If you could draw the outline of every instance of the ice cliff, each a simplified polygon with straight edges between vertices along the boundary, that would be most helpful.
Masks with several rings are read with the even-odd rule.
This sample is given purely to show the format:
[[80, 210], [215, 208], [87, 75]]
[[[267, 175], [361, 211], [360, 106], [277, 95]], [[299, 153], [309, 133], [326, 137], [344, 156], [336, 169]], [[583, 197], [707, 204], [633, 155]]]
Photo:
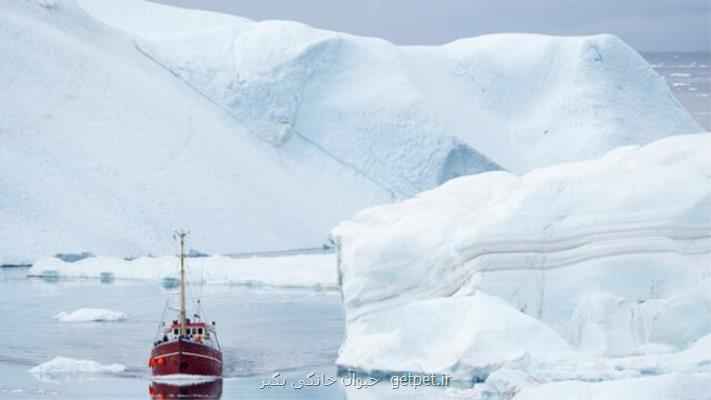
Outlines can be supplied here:
[[560, 162], [595, 157], [619, 145], [642, 144], [666, 136], [699, 131], [699, 127], [673, 98], [665, 84], [636, 52], [613, 36], [551, 37], [536, 35], [495, 35], [461, 40], [441, 46], [397, 46], [382, 40], [326, 31], [287, 21], [254, 22], [243, 18], [164, 6], [142, 1], [73, 1], [25, 0], [0, 4], [0, 80], [2, 87], [0, 130], [0, 263], [30, 262], [49, 253], [86, 251], [120, 257], [173, 253], [170, 232], [181, 225], [194, 231], [194, 247], [212, 253], [320, 246], [333, 224], [363, 208], [406, 198], [458, 176], [501, 168], [517, 173]]
[[[375, 372], [396, 371], [444, 372], [466, 379], [480, 378], [503, 366], [542, 371], [553, 368], [552, 376], [571, 378], [562, 366], [600, 357], [668, 353], [683, 349], [711, 332], [711, 157], [711, 133], [666, 138], [646, 145], [617, 148], [598, 159], [536, 169], [520, 177], [501, 171], [459, 178], [400, 203], [368, 209], [336, 227], [331, 234], [341, 247], [339, 271], [347, 328], [337, 363], [343, 367]], [[594, 377], [629, 369], [632, 374], [650, 370], [632, 363], [622, 368], [601, 367]], [[482, 297], [495, 296], [503, 300], [482, 305]], [[570, 369], [582, 375], [586, 369], [581, 366]]]

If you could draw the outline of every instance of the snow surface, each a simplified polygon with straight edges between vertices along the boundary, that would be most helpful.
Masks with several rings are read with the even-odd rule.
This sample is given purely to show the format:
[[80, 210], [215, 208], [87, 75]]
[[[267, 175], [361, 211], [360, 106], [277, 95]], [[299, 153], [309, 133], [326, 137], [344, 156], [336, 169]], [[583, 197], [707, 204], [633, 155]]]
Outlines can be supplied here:
[[538, 386], [548, 382], [547, 378], [533, 376], [523, 371], [519, 370], [505, 368], [501, 368], [491, 373], [483, 384], [475, 386], [471, 397], [469, 398], [480, 399], [498, 398], [508, 399], [512, 398], [524, 389]]
[[67, 357], [55, 357], [55, 358], [32, 368], [28, 371], [38, 376], [47, 375], [83, 374], [94, 374], [117, 373], [122, 372], [126, 370], [126, 366], [118, 363], [105, 365], [92, 360], [87, 360], [75, 359]]
[[69, 313], [63, 311], [57, 314], [54, 318], [62, 322], [88, 322], [99, 321], [103, 322], [110, 321], [121, 321], [127, 319], [127, 313], [105, 309], [85, 308], [81, 308]]
[[298, 23], [281, 21], [252, 22], [243, 18], [169, 7], [141, 1], [30, 1], [0, 3], [0, 81], [4, 82], [0, 111], [0, 186], [2, 190], [0, 241], [0, 264], [27, 263], [47, 254], [88, 252], [123, 257], [173, 253], [170, 232], [181, 226], [192, 229], [191, 246], [212, 254], [322, 245], [331, 225], [361, 209], [408, 197], [456, 176], [502, 167], [517, 172], [562, 161], [593, 157], [621, 144], [645, 143], [663, 136], [699, 131], [699, 127], [673, 98], [664, 83], [640, 56], [614, 36], [564, 38], [535, 35], [495, 35], [457, 41], [446, 45], [399, 47], [385, 41], [319, 30]]
[[474, 376], [484, 376], [507, 362], [517, 362], [529, 357], [548, 357], [568, 353], [570, 346], [549, 327], [534, 318], [521, 313], [505, 301], [478, 291], [474, 296], [444, 297], [412, 302], [393, 316], [398, 325], [394, 330], [383, 333], [373, 330], [358, 332], [354, 330], [348, 333], [357, 337], [344, 343], [337, 363], [342, 366], [370, 372], [383, 371], [420, 371], [430, 373], [446, 372], [455, 379], [469, 380]]
[[0, 110], [5, 117], [0, 122], [0, 185], [3, 199], [0, 208], [0, 264], [27, 263], [49, 254], [83, 252], [124, 257], [174, 253], [175, 245], [170, 234], [181, 226], [191, 230], [189, 246], [211, 254], [241, 251], [274, 250], [321, 245], [335, 221], [364, 207], [392, 200], [391, 193], [311, 146], [299, 142], [278, 150], [249, 133], [240, 123], [140, 53], [131, 38], [94, 20], [71, 1], [61, 1], [49, 9], [25, 0], [21, 2], [0, 2], [0, 52], [0, 81], [4, 82]]
[[[222, 15], [174, 9], [141, 1], [79, 0], [79, 4], [100, 20], [136, 35], [138, 47], [241, 121], [253, 133], [272, 143], [280, 144], [295, 136], [303, 136], [382, 181], [397, 182], [399, 177], [387, 175], [394, 170], [419, 187], [401, 186], [405, 193], [430, 187], [443, 172], [436, 161], [446, 160], [457, 147], [456, 142], [464, 143], [507, 169], [519, 172], [539, 166], [600, 155], [615, 145], [646, 142], [674, 133], [690, 133], [702, 130], [678, 105], [662, 80], [637, 53], [615, 37], [608, 35], [568, 38], [506, 34], [464, 39], [442, 46], [397, 46], [385, 41], [326, 31], [287, 21], [255, 22], [236, 17], [230, 24]], [[184, 29], [173, 29], [169, 23], [183, 24], [183, 18], [216, 19], [200, 30], [195, 23]], [[635, 112], [662, 112], [642, 119]], [[137, 9], [144, 13], [142, 18], [135, 18]], [[369, 152], [352, 152], [365, 147]]]
[[[643, 147], [633, 146], [616, 149], [598, 159], [538, 169], [520, 177], [501, 171], [459, 178], [401, 203], [368, 209], [336, 227], [331, 234], [342, 244], [339, 271], [346, 318], [346, 334], [337, 363], [343, 367], [371, 371], [445, 372], [459, 377], [482, 378], [497, 366], [539, 373], [548, 380], [594, 380], [638, 376], [666, 358], [676, 360], [689, 346], [711, 332], [711, 177], [711, 133], [666, 138]], [[502, 346], [494, 352], [477, 352], [465, 342], [440, 338], [438, 333], [463, 336], [474, 345], [479, 331], [490, 327]], [[685, 357], [656, 370], [671, 372], [695, 370], [684, 365], [700, 365], [711, 360], [705, 353], [694, 360]], [[482, 296], [482, 292], [504, 299], [506, 307], [461, 306]], [[544, 329], [550, 329], [545, 343], [554, 351], [542, 356], [528, 346], [530, 340], [538, 344]], [[600, 361], [611, 356], [628, 356], [619, 360], [632, 360], [622, 366]], [[533, 328], [519, 329], [525, 317]], [[519, 349], [522, 355], [516, 360], [510, 355]]]
[[685, 349], [681, 351], [673, 352], [665, 351], [661, 353], [653, 354], [646, 354], [635, 356], [612, 358], [604, 361], [605, 365], [621, 371], [624, 370], [636, 370], [641, 371], [647, 374], [692, 373], [707, 373], [711, 374], [711, 333], [701, 338]]
[[695, 400], [708, 399], [711, 392], [711, 374], [671, 374], [665, 375], [631, 379], [626, 379], [604, 382], [584, 382], [576, 381], [551, 383], [525, 389], [514, 398], [514, 400], [568, 400], [572, 399], [599, 400], [624, 400], [633, 399], [656, 400]]
[[[255, 257], [235, 258], [223, 256], [216, 256], [189, 258], [187, 262], [187, 277], [189, 281], [211, 284], [229, 284], [322, 289], [335, 289], [337, 285], [336, 254], [323, 254], [297, 255], [273, 257]], [[108, 277], [116, 279], [161, 280], [167, 278], [178, 278], [179, 259], [172, 256], [164, 257], [146, 257], [130, 260], [108, 257], [92, 257], [74, 262], [66, 262], [54, 257], [44, 257], [36, 261], [28, 272], [28, 276], [37, 276], [102, 279]]]

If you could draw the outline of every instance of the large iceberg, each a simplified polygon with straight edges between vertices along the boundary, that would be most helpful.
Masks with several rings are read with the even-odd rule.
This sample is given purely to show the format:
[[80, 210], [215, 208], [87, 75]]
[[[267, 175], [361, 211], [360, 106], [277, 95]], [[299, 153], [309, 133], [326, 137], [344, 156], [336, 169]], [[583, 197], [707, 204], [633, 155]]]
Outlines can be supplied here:
[[403, 199], [457, 176], [500, 168], [521, 172], [543, 165], [597, 156], [618, 145], [645, 143], [664, 136], [695, 132], [701, 129], [675, 100], [663, 81], [637, 53], [613, 35], [568, 38], [537, 35], [496, 35], [467, 39], [440, 46], [397, 46], [382, 40], [320, 30], [290, 21], [254, 21], [231, 16], [171, 7], [144, 1], [28, 1], [0, 3], [0, 52], [0, 81], [5, 83], [0, 104], [0, 183], [3, 201], [0, 210], [0, 263], [28, 263], [44, 255], [85, 250], [98, 254], [126, 257], [173, 253], [170, 231], [182, 226], [193, 230], [192, 245], [212, 254], [321, 246], [332, 225], [363, 208]]
[[[278, 146], [293, 140], [311, 143], [409, 196], [459, 174], [484, 169], [489, 160], [509, 170], [520, 172], [544, 165], [598, 156], [611, 148], [625, 144], [645, 143], [670, 134], [701, 131], [680, 106], [664, 83], [643, 58], [614, 35], [582, 37], [556, 37], [528, 34], [503, 34], [464, 39], [441, 46], [397, 46], [386, 41], [317, 29], [292, 21], [255, 21], [203, 12], [176, 10], [138, 0], [78, 0], [79, 4], [98, 19], [134, 35], [139, 50], [188, 83], [240, 121], [254, 134]], [[203, 26], [194, 22], [177, 30], [174, 26], [189, 18], [203, 20]]]
[[[711, 261], [711, 156], [711, 133], [666, 138], [645, 146], [631, 146], [615, 149], [597, 160], [568, 163], [535, 170], [520, 177], [504, 171], [459, 178], [404, 202], [368, 209], [336, 227], [331, 234], [340, 246], [339, 271], [346, 321], [346, 333], [337, 364], [366, 371], [397, 371], [442, 372], [475, 379], [492, 366], [550, 370], [549, 376], [567, 379], [561, 365], [579, 365], [591, 357], [624, 356], [668, 353], [683, 349], [711, 331], [709, 320]], [[524, 364], [479, 336], [482, 329], [493, 329], [492, 335], [500, 338], [503, 349], [521, 351]], [[483, 294], [500, 297], [508, 308], [476, 305]], [[541, 350], [555, 350], [562, 361], [550, 364], [550, 358], [539, 357]], [[526, 348], [529, 334], [539, 346], [545, 332], [547, 349]], [[466, 341], [439, 340], [438, 332], [447, 332]], [[575, 354], [565, 353], [561, 342], [570, 344]], [[599, 373], [610, 376], [610, 370], [600, 366]], [[511, 331], [520, 334], [517, 341], [510, 340]]]

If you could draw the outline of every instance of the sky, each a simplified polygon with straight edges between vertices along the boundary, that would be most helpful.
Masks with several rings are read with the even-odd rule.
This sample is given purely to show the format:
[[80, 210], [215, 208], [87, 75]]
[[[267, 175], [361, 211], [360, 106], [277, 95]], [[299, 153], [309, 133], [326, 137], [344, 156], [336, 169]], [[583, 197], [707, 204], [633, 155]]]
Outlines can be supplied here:
[[441, 44], [460, 38], [500, 32], [529, 32], [559, 35], [584, 35], [600, 33], [612, 33], [620, 37], [639, 51], [711, 51], [711, 0], [311, 0], [152, 0], [160, 3], [229, 13], [257, 20], [280, 19], [301, 21], [315, 27], [384, 38], [398, 44]]

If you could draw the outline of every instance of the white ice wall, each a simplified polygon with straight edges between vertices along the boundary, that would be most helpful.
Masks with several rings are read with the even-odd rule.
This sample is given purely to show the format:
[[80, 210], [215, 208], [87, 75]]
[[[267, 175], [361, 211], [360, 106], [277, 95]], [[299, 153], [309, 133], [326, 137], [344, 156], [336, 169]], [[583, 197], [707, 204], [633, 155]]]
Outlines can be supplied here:
[[357, 210], [411, 196], [455, 176], [503, 167], [516, 172], [561, 161], [592, 157], [621, 144], [644, 143], [663, 136], [691, 132], [699, 129], [641, 57], [618, 39], [610, 36], [562, 38], [533, 35], [498, 35], [469, 39], [432, 47], [399, 47], [382, 40], [319, 30], [295, 22], [275, 21], [255, 22], [242, 18], [168, 7], [141, 1], [63, 1], [35, 0], [0, 4], [0, 80], [3, 84], [0, 115], [0, 263], [27, 263], [49, 253], [86, 251], [119, 257], [173, 253], [170, 232], [181, 226], [193, 230], [191, 246], [209, 253], [267, 250], [322, 245], [331, 226]]
[[[446, 330], [485, 312], [477, 308], [447, 307], [447, 301], [457, 305], [463, 297], [476, 296], [479, 291], [505, 299], [510, 306], [543, 322], [584, 353], [595, 355], [627, 355], [641, 352], [640, 346], [653, 342], [681, 349], [711, 331], [708, 312], [711, 305], [708, 284], [711, 268], [711, 139], [711, 133], [666, 138], [643, 147], [618, 148], [597, 160], [563, 164], [535, 170], [519, 178], [507, 172], [493, 172], [460, 178], [404, 202], [368, 209], [336, 227], [331, 234], [342, 242], [340, 270], [347, 328], [338, 363], [367, 370], [383, 370], [382, 360], [396, 360], [421, 372], [458, 371], [466, 360], [476, 356], [464, 347], [449, 365], [430, 363], [427, 354], [445, 352], [450, 344], [435, 345], [425, 353], [393, 346], [389, 337], [402, 329], [409, 307], [439, 298], [442, 314], [432, 318], [437, 330]], [[356, 349], [366, 346], [378, 352], [364, 359]], [[422, 327], [411, 326], [407, 331], [430, 330], [426, 318]], [[397, 361], [390, 361], [386, 369], [399, 370]], [[471, 364], [467, 371], [473, 375], [481, 365]]]

